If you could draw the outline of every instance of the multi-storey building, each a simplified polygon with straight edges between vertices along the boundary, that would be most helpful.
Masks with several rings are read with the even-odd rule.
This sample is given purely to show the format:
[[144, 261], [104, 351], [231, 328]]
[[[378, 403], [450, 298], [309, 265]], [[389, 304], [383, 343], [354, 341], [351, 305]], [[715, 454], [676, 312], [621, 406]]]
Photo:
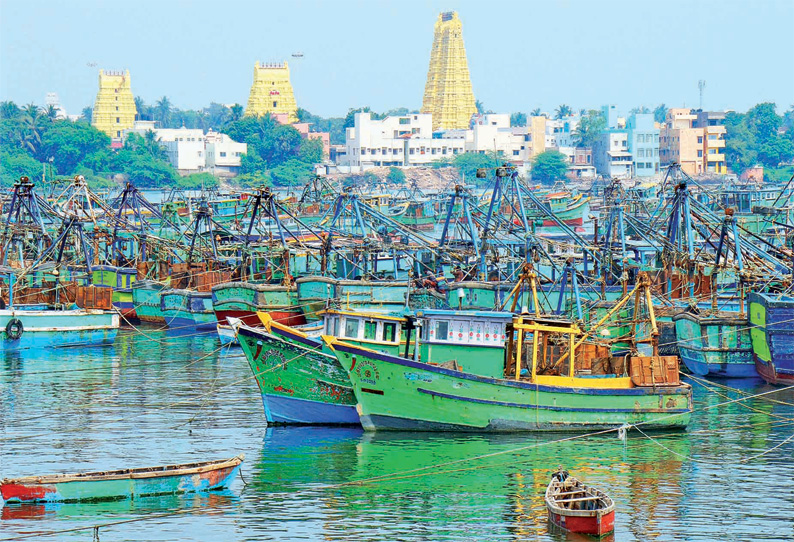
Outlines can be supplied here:
[[691, 175], [698, 175], [704, 172], [703, 164], [704, 150], [704, 129], [693, 126], [697, 118], [690, 109], [682, 108], [670, 108], [667, 113], [666, 120], [660, 132], [660, 160], [661, 166], [667, 166], [673, 163], [679, 163], [683, 172]]
[[290, 73], [287, 61], [280, 63], [256, 63], [254, 70], [254, 77], [245, 114], [247, 116], [261, 116], [268, 113], [277, 114], [283, 113], [287, 115], [288, 124], [297, 122], [297, 106], [290, 80]]
[[345, 154], [341, 155], [339, 164], [363, 169], [376, 166], [419, 166], [467, 152], [484, 154], [492, 152], [508, 161], [522, 165], [531, 158], [531, 146], [529, 142], [529, 133], [526, 128], [510, 128], [508, 114], [490, 114], [476, 117], [471, 130], [449, 130], [442, 132], [432, 132], [432, 115], [419, 113], [396, 117], [388, 117], [382, 120], [372, 120], [370, 113], [356, 113], [354, 126], [347, 129]]
[[698, 110], [696, 119], [694, 122], [694, 127], [703, 130], [702, 149], [703, 153], [703, 172], [708, 173], [722, 174], [727, 173], [725, 154], [725, 144], [726, 128], [724, 124], [726, 114], [723, 112], [711, 112]]
[[232, 176], [239, 173], [242, 155], [247, 152], [247, 144], [234, 141], [226, 134], [215, 132], [210, 129], [204, 138], [205, 144], [205, 156], [206, 160], [205, 169], [214, 174], [220, 176]]
[[92, 115], [92, 125], [99, 130], [107, 134], [115, 143], [119, 144], [124, 130], [133, 128], [135, 117], [137, 113], [133, 94], [131, 90], [129, 70], [123, 72], [119, 71], [111, 71], [99, 70], [99, 90], [94, 105]]
[[631, 153], [628, 149], [628, 133], [626, 130], [614, 129], [603, 132], [596, 141], [593, 148], [593, 160], [596, 170], [599, 174], [609, 178], [628, 178], [632, 176], [633, 162]]
[[628, 136], [628, 150], [632, 155], [634, 162], [634, 176], [639, 177], [648, 177], [659, 173], [660, 166], [659, 147], [659, 130], [655, 125], [653, 114], [645, 114], [635, 113], [628, 118], [626, 124]]

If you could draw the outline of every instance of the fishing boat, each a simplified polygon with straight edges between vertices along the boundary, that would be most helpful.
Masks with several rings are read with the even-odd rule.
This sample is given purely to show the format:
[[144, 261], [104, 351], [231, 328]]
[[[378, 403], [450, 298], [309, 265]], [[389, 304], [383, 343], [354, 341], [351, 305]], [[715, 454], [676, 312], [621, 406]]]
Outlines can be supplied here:
[[133, 499], [146, 496], [199, 492], [220, 489], [228, 486], [237, 474], [244, 459], [243, 453], [230, 459], [193, 463], [107, 471], [25, 477], [0, 480], [0, 493], [6, 503], [66, 502]]
[[170, 328], [175, 329], [204, 331], [217, 329], [217, 321], [212, 306], [212, 294], [208, 292], [201, 292], [192, 290], [176, 289], [169, 289], [162, 292], [160, 298], [160, 310], [164, 317], [166, 325]]
[[[610, 314], [586, 333], [574, 321], [555, 316], [475, 311], [418, 311], [413, 357], [399, 357], [326, 336], [325, 340], [351, 378], [363, 427], [368, 430], [478, 431], [483, 432], [597, 430], [637, 424], [647, 430], [684, 428], [688, 424], [692, 407], [692, 388], [679, 380], [677, 356], [658, 356], [658, 334], [649, 302], [651, 332], [648, 339], [635, 337], [632, 356], [611, 357], [609, 345], [589, 336]], [[649, 280], [645, 277], [612, 311], [617, 312], [629, 298], [650, 299]], [[637, 346], [651, 347], [650, 355], [642, 355]], [[532, 287], [536, 308], [538, 294]]]
[[41, 348], [75, 346], [93, 346], [113, 344], [119, 327], [119, 316], [116, 312], [97, 309], [83, 309], [76, 306], [67, 307], [50, 305], [22, 305], [16, 304], [12, 308], [0, 310], [0, 350], [5, 351], [23, 350], [33, 348]]
[[227, 282], [212, 287], [212, 305], [217, 320], [220, 325], [225, 325], [229, 317], [239, 319], [249, 326], [260, 326], [258, 312], [267, 312], [277, 321], [290, 326], [301, 325], [307, 323], [298, 300], [296, 288], [275, 284], [244, 282]]
[[251, 327], [236, 319], [230, 320], [260, 388], [267, 424], [325, 424], [330, 425], [359, 424], [359, 417], [355, 408], [356, 401], [348, 375], [335, 356], [319, 337], [320, 333], [340, 334], [350, 341], [377, 349], [396, 353], [401, 345], [400, 328], [401, 318], [380, 314], [346, 311], [327, 311], [320, 326], [295, 328], [280, 323], [267, 313], [259, 313], [261, 326]]
[[747, 298], [749, 307], [750, 333], [756, 370], [765, 381], [772, 384], [794, 384], [794, 296], [783, 294], [750, 293]]
[[569, 475], [567, 471], [560, 469], [552, 475], [551, 480], [545, 492], [545, 501], [550, 522], [560, 528], [573, 533], [590, 535], [600, 537], [614, 532], [615, 505], [612, 499], [602, 491], [586, 485], [577, 479]]
[[736, 312], [722, 311], [698, 313], [686, 311], [673, 315], [678, 339], [678, 350], [682, 361], [688, 370], [697, 375], [730, 378], [742, 378], [759, 377], [754, 360], [748, 320], [745, 314]]

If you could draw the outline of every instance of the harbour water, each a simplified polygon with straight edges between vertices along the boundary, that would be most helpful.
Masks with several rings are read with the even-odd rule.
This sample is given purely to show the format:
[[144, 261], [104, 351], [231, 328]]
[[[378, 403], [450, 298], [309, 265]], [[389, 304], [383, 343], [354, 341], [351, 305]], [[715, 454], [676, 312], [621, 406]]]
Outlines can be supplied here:
[[260, 395], [241, 350], [219, 346], [215, 334], [180, 335], [147, 328], [121, 330], [113, 347], [0, 353], [0, 477], [121, 468], [224, 458], [246, 453], [242, 474], [228, 490], [203, 495], [173, 496], [106, 503], [4, 506], [0, 512], [0, 540], [92, 540], [96, 534], [102, 541], [391, 540], [581, 540], [549, 528], [542, 496], [551, 471], [560, 465], [614, 497], [617, 513], [614, 540], [790, 540], [794, 538], [794, 484], [791, 480], [794, 418], [794, 391], [788, 389], [741, 402], [731, 402], [742, 397], [776, 390], [759, 380], [728, 383], [739, 390], [727, 390], [706, 381], [692, 381], [695, 393], [695, 412], [687, 432], [646, 436], [631, 430], [624, 441], [615, 433], [585, 437], [563, 434], [513, 435], [366, 433], [354, 428], [265, 428]]

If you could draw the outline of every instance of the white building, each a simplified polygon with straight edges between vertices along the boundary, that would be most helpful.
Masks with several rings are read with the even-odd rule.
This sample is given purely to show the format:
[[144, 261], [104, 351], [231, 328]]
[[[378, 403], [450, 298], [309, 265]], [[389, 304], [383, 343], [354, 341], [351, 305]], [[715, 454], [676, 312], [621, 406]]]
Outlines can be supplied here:
[[247, 152], [247, 144], [236, 142], [225, 134], [214, 132], [210, 129], [205, 138], [206, 169], [212, 173], [221, 176], [230, 176], [239, 173], [241, 162], [241, 156]]
[[596, 141], [593, 150], [593, 161], [598, 173], [608, 178], [628, 178], [632, 176], [633, 170], [632, 154], [628, 149], [628, 133], [624, 130], [604, 131]]
[[345, 152], [338, 154], [338, 165], [342, 167], [348, 166], [351, 170], [359, 171], [378, 166], [424, 166], [439, 160], [452, 158], [456, 155], [467, 152], [487, 153], [494, 152], [508, 160], [522, 163], [530, 159], [529, 137], [525, 128], [510, 128], [508, 114], [490, 114], [477, 117], [471, 130], [452, 130], [432, 133], [432, 115], [419, 113], [396, 117], [388, 117], [382, 120], [372, 120], [370, 113], [356, 113], [354, 126], [347, 129]]
[[184, 127], [175, 129], [154, 128], [155, 121], [135, 121], [133, 129], [124, 131], [124, 139], [130, 133], [136, 133], [142, 136], [150, 130], [154, 132], [158, 141], [165, 148], [168, 160], [174, 168], [184, 175], [203, 171], [207, 171], [220, 176], [232, 176], [238, 173], [241, 163], [241, 156], [247, 152], [247, 144], [233, 141], [228, 135], [210, 131], [205, 135], [202, 129], [188, 129]]

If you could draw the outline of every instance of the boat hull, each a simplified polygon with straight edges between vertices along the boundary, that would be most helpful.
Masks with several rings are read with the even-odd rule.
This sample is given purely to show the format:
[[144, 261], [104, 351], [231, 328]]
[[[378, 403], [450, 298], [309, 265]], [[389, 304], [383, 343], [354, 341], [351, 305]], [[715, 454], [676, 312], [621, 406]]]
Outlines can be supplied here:
[[264, 330], [239, 327], [237, 336], [258, 384], [262, 398], [267, 424], [359, 424], [359, 419], [355, 408], [356, 400], [347, 374], [333, 354], [323, 352], [323, 344], [297, 336], [290, 342]]
[[583, 516], [570, 516], [548, 511], [548, 518], [551, 523], [560, 528], [573, 533], [590, 535], [595, 536], [604, 536], [614, 531], [614, 525], [615, 513], [614, 510], [603, 515]]
[[37, 480], [30, 478], [14, 480], [3, 480], [0, 486], [0, 492], [7, 503], [69, 502], [119, 500], [158, 495], [203, 492], [227, 487], [238, 473], [242, 459], [234, 459], [215, 466], [187, 469], [183, 472], [157, 474], [157, 472], [141, 472], [145, 469], [135, 469], [140, 472], [122, 474], [118, 471], [105, 475], [97, 473], [96, 479], [81, 479], [75, 475], [72, 480], [59, 481], [57, 477], [42, 477]]
[[724, 315], [704, 316], [687, 313], [682, 313], [673, 317], [676, 327], [676, 334], [679, 338], [678, 348], [681, 359], [687, 369], [696, 375], [726, 378], [741, 378], [758, 377], [755, 364], [747, 319], [737, 315], [729, 316]]
[[553, 386], [484, 377], [375, 352], [337, 341], [333, 347], [340, 362], [348, 371], [356, 395], [362, 426], [368, 430], [469, 431], [487, 432], [599, 430], [640, 423], [644, 430], [684, 428], [688, 424], [691, 410], [691, 389], [687, 384], [652, 388], [605, 389]]
[[748, 301], [750, 324], [750, 334], [752, 342], [754, 360], [758, 374], [766, 381], [772, 384], [794, 384], [794, 297], [782, 295], [777, 296], [764, 294], [752, 293], [748, 295]]
[[[20, 309], [0, 310], [0, 350], [5, 351], [23, 350], [33, 348], [47, 348], [77, 346], [93, 346], [113, 344], [119, 327], [119, 316], [116, 312], [88, 309], [60, 310], [45, 310], [31, 306], [27, 311], [24, 307]], [[11, 320], [18, 320], [22, 326], [21, 336], [15, 337], [5, 330]]]

